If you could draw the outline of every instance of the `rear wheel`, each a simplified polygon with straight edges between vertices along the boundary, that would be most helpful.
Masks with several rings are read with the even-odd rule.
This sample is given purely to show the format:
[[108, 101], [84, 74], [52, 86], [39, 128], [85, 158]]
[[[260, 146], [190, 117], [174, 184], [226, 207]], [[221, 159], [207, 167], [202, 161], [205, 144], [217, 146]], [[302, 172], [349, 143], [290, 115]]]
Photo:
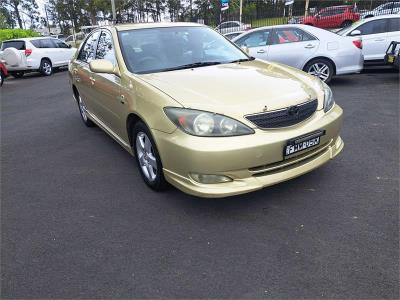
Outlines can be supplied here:
[[10, 75], [14, 77], [15, 78], [22, 78], [24, 76], [24, 72], [22, 71], [18, 71], [20, 72], [10, 72]]
[[334, 66], [329, 60], [321, 58], [320, 59], [316, 59], [311, 61], [304, 67], [304, 71], [310, 74], [319, 78], [326, 83], [330, 82], [334, 74]]
[[50, 76], [53, 72], [53, 68], [51, 62], [47, 59], [42, 59], [39, 70], [42, 75], [46, 76]]
[[341, 25], [342, 28], [346, 28], [352, 25], [354, 23], [352, 21], [348, 20], [346, 21], [344, 21]]
[[4, 76], [2, 72], [0, 70], [0, 86], [2, 86], [4, 81]]
[[133, 149], [135, 153], [135, 156], [139, 169], [141, 175], [146, 184], [152, 189], [156, 191], [161, 191], [165, 189], [167, 185], [166, 181], [163, 174], [163, 168], [159, 154], [149, 129], [147, 127], [143, 122], [138, 122], [134, 127], [131, 134], [131, 139], [133, 142]]

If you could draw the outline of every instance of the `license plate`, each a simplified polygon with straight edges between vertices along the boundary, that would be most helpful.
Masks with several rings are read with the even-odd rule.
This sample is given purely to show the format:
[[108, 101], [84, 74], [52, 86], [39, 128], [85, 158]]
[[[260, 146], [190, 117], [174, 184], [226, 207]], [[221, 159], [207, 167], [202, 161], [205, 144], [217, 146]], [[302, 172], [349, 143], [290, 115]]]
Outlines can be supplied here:
[[325, 133], [325, 131], [317, 131], [319, 132], [312, 133], [308, 135], [296, 138], [292, 140], [288, 141], [287, 145], [284, 148], [284, 156], [289, 156], [294, 154], [305, 150], [316, 146], [320, 144], [320, 139]]
[[387, 60], [389, 64], [390, 63], [394, 63], [395, 59], [395, 56], [391, 55], [389, 55]]

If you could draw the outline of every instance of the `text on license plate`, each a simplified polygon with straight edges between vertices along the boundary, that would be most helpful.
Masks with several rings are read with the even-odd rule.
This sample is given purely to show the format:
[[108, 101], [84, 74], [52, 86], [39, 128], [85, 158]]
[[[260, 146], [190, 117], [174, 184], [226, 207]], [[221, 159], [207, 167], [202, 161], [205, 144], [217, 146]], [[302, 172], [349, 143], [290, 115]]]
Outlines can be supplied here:
[[293, 154], [304, 150], [315, 146], [319, 144], [320, 142], [320, 137], [316, 137], [308, 140], [306, 140], [296, 144], [291, 144], [287, 145], [284, 152], [285, 154], [285, 156], [291, 155]]

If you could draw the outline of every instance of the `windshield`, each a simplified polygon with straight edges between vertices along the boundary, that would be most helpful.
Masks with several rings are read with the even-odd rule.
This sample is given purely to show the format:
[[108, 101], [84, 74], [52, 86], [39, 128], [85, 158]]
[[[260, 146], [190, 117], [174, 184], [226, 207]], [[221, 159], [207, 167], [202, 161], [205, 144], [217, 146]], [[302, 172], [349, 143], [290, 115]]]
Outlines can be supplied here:
[[2, 43], [1, 51], [2, 50], [4, 50], [8, 48], [16, 48], [18, 50], [25, 50], [25, 42], [23, 41], [19, 41], [13, 40], [15, 41], [6, 41]]
[[239, 49], [228, 41], [222, 36], [210, 28], [201, 26], [197, 27], [191, 26], [185, 27], [174, 27], [141, 29], [137, 29], [119, 32], [119, 38], [125, 63], [130, 72], [141, 74], [168, 71], [180, 69], [198, 67], [222, 63], [229, 63], [234, 61], [249, 60], [249, 58]]

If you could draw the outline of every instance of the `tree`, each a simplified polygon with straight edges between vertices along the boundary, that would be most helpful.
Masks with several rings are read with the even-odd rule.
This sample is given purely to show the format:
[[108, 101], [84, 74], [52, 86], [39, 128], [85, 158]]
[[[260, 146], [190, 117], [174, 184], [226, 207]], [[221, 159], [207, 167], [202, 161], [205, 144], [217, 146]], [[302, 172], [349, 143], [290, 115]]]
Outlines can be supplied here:
[[22, 14], [26, 15], [30, 20], [30, 27], [34, 29], [35, 25], [39, 20], [38, 6], [35, 0], [1, 0], [0, 4], [0, 8], [9, 10], [13, 18], [17, 20], [17, 25], [18, 23], [19, 28], [24, 28]]

